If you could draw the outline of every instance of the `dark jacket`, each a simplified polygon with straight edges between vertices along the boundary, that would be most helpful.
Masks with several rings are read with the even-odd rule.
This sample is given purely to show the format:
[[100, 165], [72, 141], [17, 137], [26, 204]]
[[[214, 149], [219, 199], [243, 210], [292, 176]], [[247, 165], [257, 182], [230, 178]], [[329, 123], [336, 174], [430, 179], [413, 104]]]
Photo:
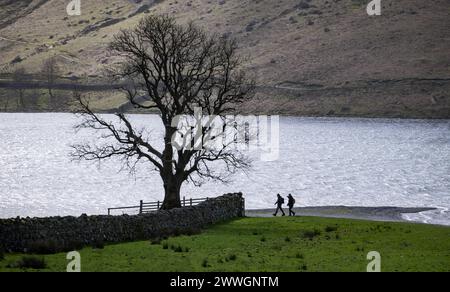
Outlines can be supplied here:
[[292, 196], [289, 196], [288, 199], [289, 199], [288, 204], [288, 206], [292, 206], [290, 207], [294, 206], [296, 201], [295, 200]]
[[285, 203], [284, 198], [280, 196], [279, 198], [278, 196], [277, 203], [276, 201], [275, 205], [281, 206]]

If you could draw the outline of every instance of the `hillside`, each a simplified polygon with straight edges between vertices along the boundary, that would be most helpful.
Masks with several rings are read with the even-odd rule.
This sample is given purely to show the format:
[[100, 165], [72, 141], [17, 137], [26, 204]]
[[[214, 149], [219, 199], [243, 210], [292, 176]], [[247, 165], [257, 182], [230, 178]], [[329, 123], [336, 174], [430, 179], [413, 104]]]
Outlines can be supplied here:
[[[450, 118], [450, 3], [446, 0], [383, 0], [382, 16], [370, 17], [365, 13], [368, 0], [201, 0], [184, 1], [164, 0], [82, 0], [82, 16], [67, 16], [65, 10], [66, 2], [55, 0], [0, 0], [0, 71], [6, 74], [21, 66], [31, 73], [39, 73], [43, 61], [56, 55], [64, 77], [81, 77], [95, 81], [100, 72], [112, 62], [104, 48], [118, 30], [134, 26], [147, 12], [174, 15], [181, 22], [194, 21], [211, 32], [239, 39], [241, 52], [249, 58], [246, 68], [257, 76], [259, 85], [258, 100], [246, 106], [245, 112], [277, 113], [290, 115], [412, 117]], [[119, 106], [123, 101], [118, 95], [109, 93], [98, 104], [99, 109], [108, 110]], [[1, 89], [3, 98], [10, 94]]]

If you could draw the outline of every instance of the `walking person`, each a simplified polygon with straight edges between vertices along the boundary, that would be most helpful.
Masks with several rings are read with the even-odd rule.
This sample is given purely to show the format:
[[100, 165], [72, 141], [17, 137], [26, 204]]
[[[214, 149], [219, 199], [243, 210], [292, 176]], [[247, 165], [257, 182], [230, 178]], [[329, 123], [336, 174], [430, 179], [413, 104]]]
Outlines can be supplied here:
[[293, 210], [294, 206], [296, 201], [295, 200], [290, 193], [288, 196], [288, 202], [289, 212], [289, 216], [295, 216], [296, 214]]
[[277, 208], [276, 211], [273, 215], [273, 216], [277, 216], [279, 209], [282, 213], [282, 216], [285, 216], [285, 212], [283, 211], [282, 206], [285, 202], [283, 196], [282, 198], [280, 194], [277, 194], [277, 200], [275, 204], [276, 206], [277, 204]]

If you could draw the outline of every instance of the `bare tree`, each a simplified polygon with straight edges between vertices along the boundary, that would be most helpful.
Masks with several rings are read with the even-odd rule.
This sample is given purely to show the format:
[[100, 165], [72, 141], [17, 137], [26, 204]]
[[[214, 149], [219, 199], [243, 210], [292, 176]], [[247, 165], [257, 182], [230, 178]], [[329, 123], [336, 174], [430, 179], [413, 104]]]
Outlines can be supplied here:
[[[104, 133], [101, 137], [102, 143], [74, 145], [73, 158], [98, 161], [114, 157], [121, 157], [132, 170], [138, 161], [144, 160], [149, 162], [160, 175], [164, 186], [165, 194], [163, 209], [180, 208], [180, 193], [183, 183], [190, 181], [197, 185], [209, 179], [225, 181], [228, 175], [240, 169], [248, 168], [250, 164], [244, 155], [226, 143], [217, 149], [179, 148], [174, 145], [173, 138], [177, 131], [174, 120], [181, 115], [193, 115], [195, 108], [201, 108], [204, 114], [221, 116], [235, 111], [240, 104], [253, 97], [254, 83], [240, 68], [243, 60], [237, 53], [237, 45], [235, 41], [207, 35], [203, 30], [191, 23], [183, 26], [176, 23], [173, 18], [166, 16], [148, 16], [142, 20], [135, 29], [121, 31], [110, 45], [111, 54], [121, 57], [122, 62], [109, 73], [117, 84], [126, 84], [121, 89], [135, 108], [148, 111], [157, 110], [164, 126], [163, 143], [159, 150], [151, 141], [147, 129], [139, 128], [123, 113], [116, 113], [116, 119], [112, 121], [96, 113], [89, 107], [89, 99], [79, 96], [79, 101], [83, 120], [77, 129], [93, 129]], [[207, 128], [202, 129], [202, 134], [206, 134]], [[209, 136], [210, 141], [217, 138]]]
[[41, 73], [45, 79], [47, 84], [47, 87], [50, 99], [50, 104], [54, 106], [56, 103], [56, 101], [54, 97], [53, 92], [54, 85], [58, 76], [60, 69], [58, 65], [56, 57], [51, 57], [43, 62], [41, 70]]

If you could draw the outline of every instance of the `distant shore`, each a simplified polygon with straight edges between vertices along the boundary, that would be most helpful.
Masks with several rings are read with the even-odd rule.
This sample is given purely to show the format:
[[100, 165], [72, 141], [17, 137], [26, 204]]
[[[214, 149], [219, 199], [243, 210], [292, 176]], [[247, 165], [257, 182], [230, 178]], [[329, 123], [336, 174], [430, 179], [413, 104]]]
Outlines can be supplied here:
[[[256, 87], [257, 97], [239, 107], [239, 114], [260, 115], [272, 115], [306, 117], [342, 117], [414, 119], [450, 119], [450, 107], [447, 93], [450, 88], [450, 78], [440, 78], [414, 78], [355, 80], [341, 84], [328, 83], [324, 84], [289, 82], [284, 82], [267, 85], [260, 85]], [[22, 111], [31, 112], [72, 112], [71, 101], [74, 91], [88, 93], [95, 93], [97, 97], [93, 99], [93, 104], [100, 100], [100, 96], [109, 96], [108, 101], [102, 101], [96, 106], [92, 105], [94, 110], [101, 113], [113, 113], [117, 112], [136, 113], [144, 113], [136, 109], [132, 103], [124, 101], [123, 96], [119, 98], [120, 94], [111, 98], [111, 92], [117, 92], [121, 84], [111, 84], [101, 79], [86, 84], [77, 79], [72, 80], [65, 76], [59, 76], [52, 86], [53, 90], [58, 90], [60, 98], [66, 101], [60, 104], [48, 105], [41, 104], [35, 108], [31, 107], [26, 108], [13, 106], [10, 101], [7, 112], [18, 112]], [[34, 76], [31, 81], [21, 82], [14, 81], [12, 76], [0, 77], [0, 107], [4, 109], [2, 102], [5, 98], [16, 95], [16, 90], [46, 92], [48, 85], [45, 80], [40, 80], [41, 76]]]
[[[436, 210], [436, 208], [413, 208], [391, 207], [360, 207], [338, 206], [319, 206], [315, 207], [303, 207], [293, 208], [297, 216], [307, 216], [318, 217], [335, 218], [356, 219], [376, 221], [403, 222], [409, 222], [402, 217], [403, 214], [410, 214]], [[251, 217], [272, 217], [275, 209], [260, 209], [256, 210], [246, 210], [246, 216]], [[287, 207], [283, 208], [288, 216]]]
[[[275, 115], [286, 118], [304, 118], [333, 119], [365, 119], [388, 120], [403, 120], [426, 121], [449, 121], [450, 117], [432, 117], [406, 116], [372, 115], [341, 115], [337, 114], [331, 115], [319, 115], [297, 114], [288, 114], [276, 111], [270, 112], [260, 112], [262, 111], [249, 112], [239, 112], [239, 114], [248, 115]], [[0, 108], [0, 114], [75, 114], [77, 110], [71, 109], [57, 110], [53, 111], [49, 110], [40, 110], [18, 111], [5, 111]], [[146, 112], [131, 109], [126, 111], [127, 114], [135, 114], [144, 115], [148, 114], [153, 115], [159, 115], [158, 111], [154, 110]], [[118, 112], [115, 108], [112, 110], [97, 110], [94, 112], [101, 114], [114, 114]]]

